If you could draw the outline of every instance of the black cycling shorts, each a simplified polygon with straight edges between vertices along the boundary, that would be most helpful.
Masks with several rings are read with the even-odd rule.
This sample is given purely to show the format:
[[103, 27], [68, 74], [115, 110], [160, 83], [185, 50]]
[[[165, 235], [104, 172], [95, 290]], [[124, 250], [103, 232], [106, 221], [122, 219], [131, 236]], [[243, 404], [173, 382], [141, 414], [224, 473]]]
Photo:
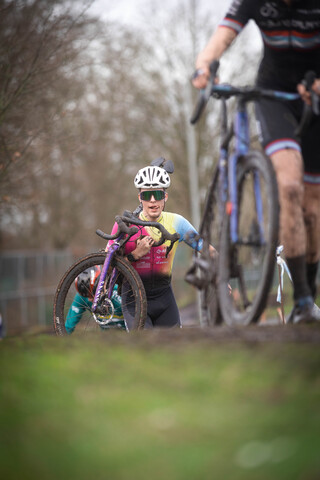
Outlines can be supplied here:
[[[180, 316], [171, 285], [168, 286], [151, 290], [150, 291], [146, 290], [147, 302], [147, 318], [145, 324], [145, 328], [162, 327], [170, 328], [173, 327], [181, 327]], [[122, 294], [127, 296], [123, 300], [123, 312], [125, 321], [128, 329], [131, 330], [134, 324], [134, 311], [133, 302], [128, 301], [127, 292]]]
[[301, 100], [285, 102], [274, 101], [263, 99], [256, 103], [256, 114], [259, 133], [261, 142], [268, 156], [280, 150], [291, 148], [299, 151], [302, 155], [304, 163], [304, 181], [308, 183], [320, 185], [320, 116], [313, 115], [312, 119], [306, 131], [300, 140], [295, 134], [295, 130], [299, 124], [303, 110], [303, 103]]

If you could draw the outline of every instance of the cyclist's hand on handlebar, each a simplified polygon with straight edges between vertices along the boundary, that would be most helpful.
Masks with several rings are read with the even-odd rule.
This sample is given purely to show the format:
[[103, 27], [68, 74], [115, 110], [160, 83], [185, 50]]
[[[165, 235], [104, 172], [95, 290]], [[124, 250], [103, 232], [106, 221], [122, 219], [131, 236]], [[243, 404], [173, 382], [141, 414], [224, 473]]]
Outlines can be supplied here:
[[133, 252], [134, 256], [138, 259], [142, 258], [145, 255], [149, 253], [151, 248], [154, 244], [154, 239], [150, 236], [146, 236], [137, 240], [137, 246], [135, 250]]
[[213, 85], [218, 82], [217, 73], [219, 66], [219, 61], [215, 60], [207, 67], [203, 68], [205, 69], [196, 70], [192, 77], [194, 86], [201, 89], [199, 94], [197, 103], [190, 119], [191, 124], [194, 124], [198, 121], [202, 114], [212, 93]]
[[202, 67], [197, 69], [193, 74], [191, 78], [192, 84], [195, 88], [200, 89], [204, 89], [207, 85], [208, 81], [210, 77], [210, 71], [209, 66], [206, 65]]
[[196, 69], [191, 78], [193, 86], [199, 89], [205, 89], [207, 86], [210, 79], [211, 85], [219, 83], [219, 78], [217, 77], [217, 73], [219, 66], [219, 60], [213, 60], [209, 65], [204, 63]]
[[311, 106], [312, 104], [311, 91], [314, 91], [319, 97], [320, 95], [320, 79], [315, 79], [311, 86], [311, 90], [308, 90], [308, 89], [304, 83], [300, 83], [297, 88], [298, 91], [303, 100], [307, 105]]
[[320, 78], [317, 78], [314, 83], [312, 88], [315, 93], [319, 96], [320, 96]]
[[316, 77], [316, 73], [313, 71], [309, 71], [305, 73], [305, 74], [303, 79], [297, 87], [297, 89], [303, 100], [305, 102], [301, 119], [300, 124], [295, 131], [295, 133], [298, 137], [302, 136], [309, 126], [313, 114], [318, 115], [320, 114], [319, 102], [320, 104], [320, 79]]

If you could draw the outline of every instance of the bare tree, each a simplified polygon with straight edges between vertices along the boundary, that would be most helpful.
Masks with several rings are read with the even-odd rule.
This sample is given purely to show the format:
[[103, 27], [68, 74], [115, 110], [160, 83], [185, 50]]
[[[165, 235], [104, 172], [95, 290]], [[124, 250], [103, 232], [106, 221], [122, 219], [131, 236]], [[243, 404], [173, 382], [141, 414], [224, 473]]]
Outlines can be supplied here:
[[75, 76], [71, 75], [72, 68], [79, 68], [79, 62], [75, 64], [76, 59], [93, 36], [92, 24], [84, 17], [84, 13], [77, 14], [71, 10], [67, 2], [56, 0], [49, 3], [38, 0], [28, 1], [2, 1], [0, 3], [0, 170], [2, 231], [13, 224], [12, 219], [19, 223], [19, 216], [26, 224], [31, 214], [25, 216], [24, 205], [36, 206], [39, 200], [38, 184], [42, 174], [49, 165], [48, 156], [41, 157], [45, 150], [44, 146], [52, 145], [51, 132], [65, 114], [65, 105], [79, 95], [80, 83], [75, 82]]
[[[174, 188], [171, 193], [168, 208], [171, 202], [178, 202], [180, 213], [190, 216], [187, 158], [187, 124], [197, 92], [193, 90], [191, 102], [187, 94], [196, 53], [208, 38], [218, 20], [205, 14], [194, 0], [179, 3], [177, 7], [159, 15], [159, 8], [156, 2], [152, 3], [153, 12], [139, 29], [109, 22], [102, 24], [83, 12], [77, 13], [66, 0], [47, 2], [32, 0], [28, 2], [0, 0], [0, 145], [1, 225], [3, 245], [18, 246], [63, 248], [71, 245], [91, 245], [96, 243], [94, 232], [96, 228], [110, 229], [116, 215], [126, 208], [135, 208], [137, 199], [132, 179], [137, 170], [159, 155], [167, 156], [175, 162]], [[216, 154], [217, 114], [213, 113], [196, 128], [199, 180], [204, 193]], [[73, 7], [79, 3], [71, 2]]]

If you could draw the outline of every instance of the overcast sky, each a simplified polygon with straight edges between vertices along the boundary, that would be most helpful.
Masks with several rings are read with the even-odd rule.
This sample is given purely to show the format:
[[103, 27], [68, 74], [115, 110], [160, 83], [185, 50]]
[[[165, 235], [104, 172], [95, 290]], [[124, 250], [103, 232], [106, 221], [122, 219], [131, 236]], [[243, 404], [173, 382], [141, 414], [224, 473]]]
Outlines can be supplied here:
[[[115, 20], [123, 22], [127, 24], [138, 25], [142, 18], [145, 10], [149, 11], [149, 7], [154, 4], [155, 0], [95, 0], [89, 11], [105, 20]], [[218, 22], [223, 17], [232, 1], [230, 0], [197, 0], [207, 14], [212, 13], [213, 18]], [[261, 47], [262, 43], [255, 24], [251, 21], [246, 28], [246, 41], [248, 41], [248, 48], [258, 51]], [[165, 11], [176, 4], [181, 2], [190, 3], [190, 0], [157, 0], [160, 4], [157, 9]]]
[[[154, 0], [117, 0], [116, 2], [113, 0], [96, 0], [89, 11], [100, 16], [104, 19], [109, 19], [114, 18], [122, 21], [126, 23], [137, 23], [143, 10], [149, 5], [154, 3]], [[231, 1], [227, 0], [203, 0], [200, 2], [206, 10], [215, 14], [215, 16], [222, 17]], [[181, 1], [182, 0], [158, 0], [161, 4], [160, 8], [166, 9], [171, 6]], [[183, 0], [187, 3], [190, 0]]]
[[137, 14], [142, 6], [141, 6], [144, 0], [117, 0], [116, 2], [108, 0], [95, 0], [95, 1], [89, 11], [99, 16], [103, 19], [115, 19], [120, 20], [126, 23], [136, 23], [138, 20], [138, 15]]
[[[145, 12], [150, 12], [150, 7], [155, 4], [155, 0], [95, 0], [89, 11], [93, 14], [98, 16], [103, 20], [114, 20], [123, 22], [128, 25], [139, 26], [139, 23], [145, 22], [147, 17]], [[241, 35], [241, 41], [245, 44], [247, 51], [252, 53], [253, 57], [256, 57], [258, 65], [262, 49], [262, 44], [261, 37], [254, 22], [250, 22], [245, 29], [245, 33]], [[232, 0], [195, 0], [203, 9], [206, 16], [212, 14], [213, 21], [217, 23], [222, 19], [228, 8]], [[157, 12], [161, 17], [161, 10], [165, 13], [168, 9], [173, 7], [178, 3], [184, 2], [186, 5], [190, 4], [190, 0], [157, 0]], [[232, 71], [232, 52], [229, 61], [224, 58], [223, 64], [228, 70]]]

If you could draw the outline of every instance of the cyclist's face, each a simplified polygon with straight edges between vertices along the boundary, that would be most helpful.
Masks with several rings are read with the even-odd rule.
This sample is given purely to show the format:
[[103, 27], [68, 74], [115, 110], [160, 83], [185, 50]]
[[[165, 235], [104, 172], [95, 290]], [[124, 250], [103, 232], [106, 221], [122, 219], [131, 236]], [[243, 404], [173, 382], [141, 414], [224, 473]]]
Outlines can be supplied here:
[[152, 189], [141, 189], [139, 195], [139, 199], [142, 203], [143, 208], [143, 212], [146, 217], [153, 221], [157, 220], [160, 216], [163, 210], [168, 197], [168, 193], [164, 192], [164, 198], [160, 200], [156, 200], [155, 195], [151, 194], [150, 200], [145, 200], [141, 197], [140, 193], [145, 192], [159, 191], [160, 190], [165, 191], [162, 189], [156, 188]]

